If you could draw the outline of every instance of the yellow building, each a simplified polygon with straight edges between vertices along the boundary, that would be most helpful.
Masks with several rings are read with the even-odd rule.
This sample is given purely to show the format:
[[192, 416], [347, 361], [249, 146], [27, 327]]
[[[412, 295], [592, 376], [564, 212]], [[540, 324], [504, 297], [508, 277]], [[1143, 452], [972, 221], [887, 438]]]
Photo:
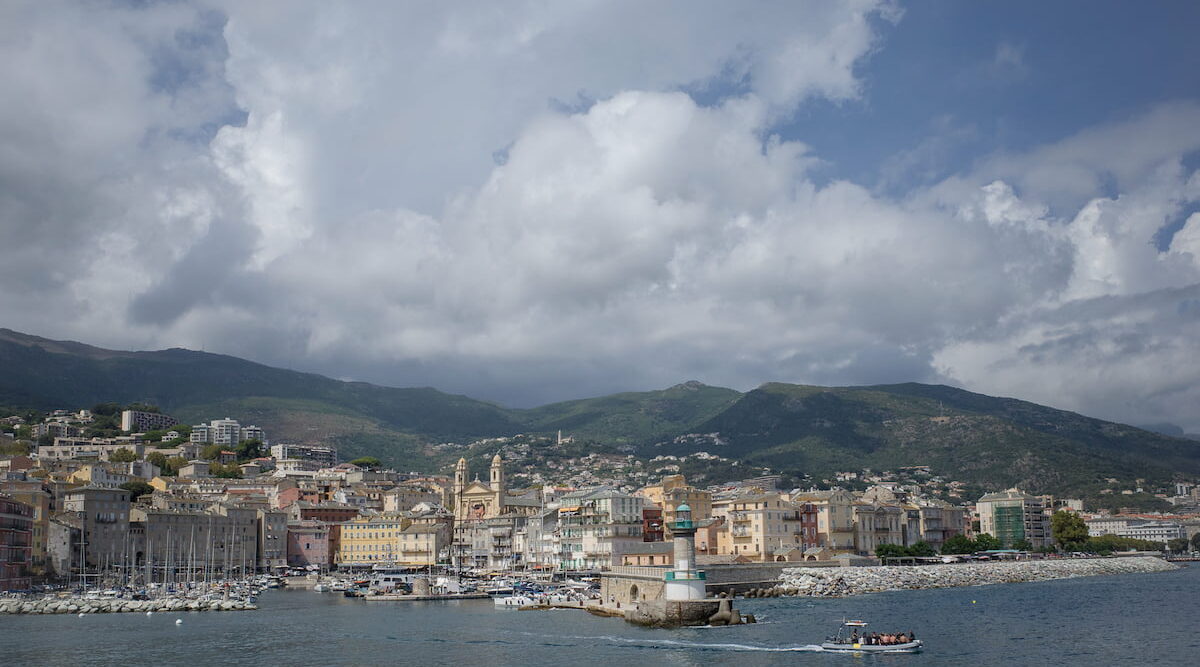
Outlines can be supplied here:
[[803, 539], [799, 506], [788, 498], [786, 494], [769, 493], [735, 497], [713, 501], [712, 509], [714, 516], [724, 518], [724, 523], [719, 529], [717, 535], [717, 554], [741, 556], [759, 562], [773, 561], [775, 552], [803, 548]]
[[339, 524], [340, 534], [335, 563], [342, 567], [382, 564], [399, 564], [403, 559], [403, 531], [411, 525], [411, 519], [399, 513], [382, 514], [358, 517], [349, 521]]
[[854, 498], [850, 493], [842, 489], [800, 492], [793, 495], [791, 499], [798, 504], [811, 503], [817, 511], [818, 529], [817, 544], [827, 548], [834, 552], [854, 552], [856, 546]]
[[693, 521], [700, 521], [714, 517], [712, 496], [710, 492], [687, 485], [684, 475], [665, 475], [659, 484], [644, 487], [636, 493], [663, 509], [664, 537], [667, 541], [673, 538], [669, 528], [676, 520], [676, 509], [681, 505], [686, 504], [691, 508]]

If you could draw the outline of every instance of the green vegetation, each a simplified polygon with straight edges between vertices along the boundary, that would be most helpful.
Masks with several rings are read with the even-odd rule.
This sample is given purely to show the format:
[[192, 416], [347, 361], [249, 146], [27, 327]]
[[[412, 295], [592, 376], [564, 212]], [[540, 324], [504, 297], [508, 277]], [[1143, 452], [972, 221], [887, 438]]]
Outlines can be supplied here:
[[154, 493], [154, 487], [145, 482], [139, 481], [131, 481], [120, 485], [120, 488], [130, 491], [130, 500], [135, 501], [142, 496]]
[[1088, 528], [1082, 517], [1073, 512], [1060, 510], [1053, 513], [1051, 517], [1051, 530], [1054, 541], [1063, 549], [1067, 551], [1077, 551], [1089, 536]]
[[936, 555], [936, 551], [927, 542], [921, 541], [907, 547], [894, 544], [881, 544], [876, 547], [875, 555], [882, 559], [886, 558], [909, 557], [928, 557]]
[[138, 461], [138, 457], [134, 451], [128, 448], [120, 448], [115, 451], [108, 457], [111, 462], [123, 463]]
[[984, 533], [979, 535], [973, 540], [962, 535], [955, 535], [945, 541], [941, 550], [941, 554], [971, 554], [980, 551], [996, 550], [1002, 548], [1001, 542], [990, 534]]
[[357, 466], [365, 468], [378, 468], [382, 466], [382, 462], [378, 458], [370, 456], [365, 456], [354, 459], [350, 463]]
[[[823, 480], [844, 469], [894, 470], [904, 466], [927, 465], [936, 475], [969, 483], [971, 494], [1017, 486], [1030, 493], [1052, 492], [1083, 497], [1090, 507], [1156, 508], [1164, 504], [1152, 494], [1169, 483], [1175, 473], [1200, 474], [1200, 442], [1166, 436], [1013, 399], [995, 398], [944, 386], [916, 384], [844, 387], [767, 384], [746, 393], [689, 382], [660, 391], [627, 393], [518, 410], [426, 388], [395, 389], [272, 368], [230, 357], [178, 349], [150, 352], [120, 352], [40, 338], [0, 329], [0, 404], [43, 410], [69, 405], [92, 405], [96, 419], [88, 435], [115, 435], [121, 405], [161, 410], [192, 422], [227, 414], [263, 427], [276, 440], [316, 441], [338, 446], [343, 458], [376, 457], [385, 465], [423, 471], [444, 470], [446, 456], [432, 444], [525, 434], [553, 436], [560, 430], [580, 443], [594, 443], [598, 451], [634, 452], [645, 459], [662, 454], [687, 455], [703, 450], [732, 460], [726, 464], [689, 463], [689, 475], [715, 481], [750, 475], [742, 471], [770, 468], [793, 480]], [[1124, 495], [1140, 477], [1149, 494]]]

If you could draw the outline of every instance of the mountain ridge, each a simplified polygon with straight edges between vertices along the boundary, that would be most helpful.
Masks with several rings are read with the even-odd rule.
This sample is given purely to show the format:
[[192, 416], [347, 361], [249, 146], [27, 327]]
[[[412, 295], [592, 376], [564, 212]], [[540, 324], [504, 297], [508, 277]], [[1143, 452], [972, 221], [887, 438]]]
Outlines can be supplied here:
[[1062, 489], [1099, 492], [1106, 478], [1168, 480], [1177, 473], [1200, 474], [1200, 443], [1011, 398], [994, 397], [944, 385], [912, 383], [850, 387], [827, 387], [770, 382], [746, 392], [689, 381], [660, 390], [617, 393], [517, 410], [428, 387], [402, 388], [336, 380], [321, 375], [271, 367], [227, 355], [176, 348], [154, 351], [112, 351], [72, 341], [56, 341], [0, 328], [0, 404], [42, 409], [89, 406], [101, 402], [150, 402], [182, 420], [196, 422], [228, 415], [263, 427], [274, 440], [318, 441], [337, 444], [348, 457], [367, 454], [417, 469], [438, 469], [445, 463], [427, 449], [432, 443], [512, 436], [519, 433], [555, 435], [559, 430], [578, 439], [624, 448], [645, 457], [706, 451], [746, 463], [783, 471], [798, 478], [831, 474], [835, 471], [930, 465], [940, 474], [991, 487], [1022, 485], [1033, 491]]

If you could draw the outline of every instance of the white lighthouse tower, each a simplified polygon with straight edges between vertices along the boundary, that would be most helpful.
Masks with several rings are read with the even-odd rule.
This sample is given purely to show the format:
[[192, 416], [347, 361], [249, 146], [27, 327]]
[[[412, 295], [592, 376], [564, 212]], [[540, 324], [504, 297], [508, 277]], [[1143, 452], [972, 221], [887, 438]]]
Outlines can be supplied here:
[[690, 506], [685, 503], [680, 505], [675, 512], [675, 521], [670, 525], [673, 534], [674, 568], [665, 573], [664, 599], [669, 601], [705, 599], [706, 595], [705, 587], [706, 579], [705, 573], [696, 569], [694, 538], [696, 530], [692, 517]]

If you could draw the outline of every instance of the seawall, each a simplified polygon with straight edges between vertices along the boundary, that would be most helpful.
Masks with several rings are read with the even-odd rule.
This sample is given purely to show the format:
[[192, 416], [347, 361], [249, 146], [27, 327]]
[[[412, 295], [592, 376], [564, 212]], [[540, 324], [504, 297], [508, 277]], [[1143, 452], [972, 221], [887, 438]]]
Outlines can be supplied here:
[[939, 588], [1037, 581], [1076, 577], [1173, 571], [1180, 567], [1156, 557], [1123, 557], [1117, 558], [962, 563], [937, 565], [853, 567], [824, 569], [794, 568], [785, 569], [776, 588], [781, 594], [821, 597], [839, 597], [884, 591]]
[[234, 600], [192, 600], [180, 598], [167, 598], [152, 600], [142, 600], [65, 598], [44, 598], [31, 600], [9, 599], [0, 599], [0, 614], [56, 614], [79, 613], [125, 613], [148, 612], [217, 611], [257, 610], [256, 604]]

